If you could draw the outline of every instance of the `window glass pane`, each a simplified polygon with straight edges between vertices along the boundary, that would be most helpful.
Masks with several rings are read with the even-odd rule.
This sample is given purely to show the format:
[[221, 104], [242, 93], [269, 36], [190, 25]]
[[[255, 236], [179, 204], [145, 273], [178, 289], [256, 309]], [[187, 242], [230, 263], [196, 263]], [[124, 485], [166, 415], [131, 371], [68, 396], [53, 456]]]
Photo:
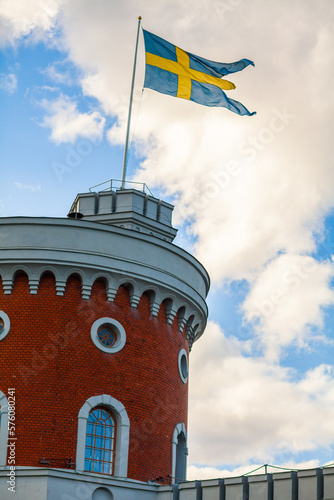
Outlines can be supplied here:
[[93, 448], [86, 447], [85, 456], [85, 458], [93, 458], [93, 454], [94, 450]]
[[111, 468], [110, 464], [108, 464], [104, 463], [103, 466], [103, 472], [106, 474], [110, 474], [111, 472]]
[[106, 434], [104, 434], [108, 437], [113, 437], [113, 429], [114, 431], [113, 427], [106, 427]]
[[102, 467], [102, 463], [100, 462], [94, 462], [94, 472], [101, 472]]
[[90, 460], [85, 460], [85, 470], [90, 471], [92, 470], [92, 463], [94, 463]]
[[110, 439], [105, 439], [105, 444], [104, 448], [107, 450], [111, 450], [112, 448], [112, 440]]
[[104, 446], [103, 447], [104, 439], [101, 437], [96, 437], [95, 447], [96, 446], [98, 448], [103, 448]]
[[94, 437], [89, 435], [87, 435], [86, 438], [86, 446], [91, 446], [89, 447], [93, 446], [94, 441]]
[[110, 417], [108, 413], [104, 410], [102, 410], [101, 413], [101, 418], [104, 420], [111, 418]]
[[96, 434], [100, 436], [103, 436], [104, 434], [104, 426], [103, 426], [99, 424], [97, 425], [96, 426]]
[[85, 452], [85, 470], [91, 471], [99, 473], [112, 474], [113, 451], [114, 445], [113, 439], [114, 437], [114, 419], [108, 412], [108, 411], [102, 408], [95, 408], [89, 415], [87, 422], [86, 447]]

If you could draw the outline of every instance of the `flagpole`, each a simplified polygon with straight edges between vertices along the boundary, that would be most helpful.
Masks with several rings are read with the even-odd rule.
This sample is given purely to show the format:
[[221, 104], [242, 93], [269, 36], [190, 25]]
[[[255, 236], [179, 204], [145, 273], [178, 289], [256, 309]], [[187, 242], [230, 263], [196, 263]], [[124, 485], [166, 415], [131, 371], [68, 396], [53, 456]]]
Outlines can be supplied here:
[[132, 106], [134, 88], [135, 76], [137, 57], [138, 44], [140, 27], [141, 19], [141, 15], [138, 18], [138, 25], [135, 51], [133, 71], [130, 98], [128, 117], [126, 136], [124, 153], [122, 174], [121, 189], [124, 189], [125, 185], [127, 166], [128, 147], [129, 139], [130, 126]]

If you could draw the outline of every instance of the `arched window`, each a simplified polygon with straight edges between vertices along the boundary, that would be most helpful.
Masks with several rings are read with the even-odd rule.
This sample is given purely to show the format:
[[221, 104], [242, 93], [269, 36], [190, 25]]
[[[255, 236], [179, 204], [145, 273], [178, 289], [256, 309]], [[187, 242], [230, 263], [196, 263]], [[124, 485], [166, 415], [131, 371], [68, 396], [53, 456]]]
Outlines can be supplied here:
[[176, 455], [175, 481], [177, 483], [181, 481], [185, 481], [186, 479], [187, 452], [187, 443], [185, 435], [182, 431], [178, 436], [177, 440]]
[[6, 467], [7, 463], [8, 427], [8, 401], [4, 393], [0, 392], [0, 467]]
[[121, 477], [127, 477], [128, 456], [129, 446], [129, 431], [130, 423], [125, 408], [120, 402], [108, 395], [104, 394], [99, 396], [94, 396], [88, 399], [79, 411], [78, 420], [78, 434], [77, 443], [76, 466], [77, 471], [87, 471], [110, 474]]
[[85, 454], [85, 471], [108, 474], [114, 474], [114, 463], [116, 431], [116, 423], [112, 414], [102, 407], [98, 407], [90, 411], [87, 423]]
[[186, 470], [188, 450], [187, 447], [187, 434], [185, 426], [183, 423], [179, 423], [175, 427], [172, 440], [172, 483], [177, 483], [186, 480]]

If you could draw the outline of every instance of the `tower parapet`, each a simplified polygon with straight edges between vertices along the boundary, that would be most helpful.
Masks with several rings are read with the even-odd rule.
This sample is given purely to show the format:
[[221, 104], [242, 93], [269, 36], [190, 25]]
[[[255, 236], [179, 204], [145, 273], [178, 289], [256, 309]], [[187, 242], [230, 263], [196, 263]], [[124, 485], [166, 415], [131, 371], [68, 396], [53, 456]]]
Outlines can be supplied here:
[[176, 236], [177, 230], [172, 227], [172, 212], [174, 207], [168, 203], [143, 192], [133, 189], [124, 189], [122, 190], [108, 190], [100, 192], [78, 194], [72, 205], [69, 216], [73, 218], [83, 218], [88, 221], [100, 222], [104, 224], [122, 227], [158, 237], [166, 241], [172, 242]]

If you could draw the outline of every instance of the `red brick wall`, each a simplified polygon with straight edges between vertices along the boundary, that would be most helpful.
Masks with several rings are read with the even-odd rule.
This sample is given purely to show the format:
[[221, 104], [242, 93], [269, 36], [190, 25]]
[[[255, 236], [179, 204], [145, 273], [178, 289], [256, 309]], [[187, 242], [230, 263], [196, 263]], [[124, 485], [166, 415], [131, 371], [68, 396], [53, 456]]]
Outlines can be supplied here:
[[[8, 387], [16, 387], [16, 466], [40, 466], [39, 462], [43, 457], [62, 459], [63, 462], [52, 463], [51, 467], [63, 467], [67, 458], [76, 456], [78, 413], [84, 402], [92, 396], [107, 394], [120, 401], [126, 409], [130, 422], [130, 443], [128, 469], [128, 478], [146, 481], [169, 476], [171, 472], [172, 435], [176, 424], [182, 422], [187, 423], [187, 395], [188, 385], [181, 381], [178, 370], [178, 354], [181, 348], [188, 350], [185, 334], [179, 334], [177, 315], [171, 326], [167, 325], [164, 303], [156, 319], [150, 315], [150, 301], [147, 295], [143, 295], [137, 308], [131, 308], [127, 288], [120, 287], [113, 303], [108, 302], [104, 284], [99, 281], [95, 282], [90, 300], [81, 300], [81, 284], [79, 278], [74, 276], [69, 278], [64, 296], [56, 296], [54, 276], [43, 275], [37, 295], [30, 295], [27, 276], [22, 273], [16, 277], [12, 294], [7, 296], [0, 289], [0, 309], [9, 316], [11, 323], [10, 333], [0, 342], [0, 390], [7, 395]], [[102, 317], [110, 317], [120, 322], [126, 330], [127, 339], [124, 348], [117, 353], [107, 354], [96, 348], [89, 335], [92, 323]]]

